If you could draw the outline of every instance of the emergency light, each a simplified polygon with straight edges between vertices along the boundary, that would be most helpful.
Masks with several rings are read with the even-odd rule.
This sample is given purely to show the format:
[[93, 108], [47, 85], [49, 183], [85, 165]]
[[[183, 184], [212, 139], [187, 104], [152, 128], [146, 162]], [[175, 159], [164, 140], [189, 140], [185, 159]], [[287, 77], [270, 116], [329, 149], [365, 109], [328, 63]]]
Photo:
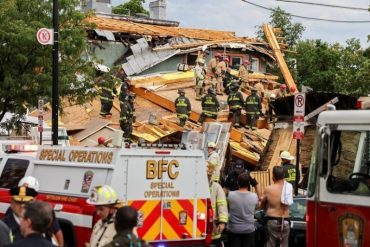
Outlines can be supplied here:
[[12, 144], [8, 145], [3, 145], [3, 152], [8, 153], [28, 152], [36, 152], [38, 149], [38, 145], [32, 145], [28, 144], [22, 145], [17, 145]]

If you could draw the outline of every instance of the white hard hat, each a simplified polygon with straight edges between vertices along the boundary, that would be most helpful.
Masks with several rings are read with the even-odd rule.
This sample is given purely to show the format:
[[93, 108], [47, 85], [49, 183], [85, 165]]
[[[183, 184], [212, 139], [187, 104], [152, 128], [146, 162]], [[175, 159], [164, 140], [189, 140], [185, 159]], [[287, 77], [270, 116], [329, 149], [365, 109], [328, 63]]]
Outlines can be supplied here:
[[109, 205], [116, 204], [118, 201], [117, 193], [111, 186], [107, 185], [103, 185], [101, 186], [95, 186], [91, 191], [89, 197], [86, 201], [88, 204], [97, 205]]
[[104, 72], [106, 73], [110, 71], [110, 68], [102, 64], [96, 63], [94, 63], [95, 69], [99, 71]]
[[36, 191], [40, 190], [39, 189], [39, 183], [37, 179], [35, 177], [31, 176], [27, 176], [25, 177], [24, 177], [19, 181], [18, 186], [19, 187], [23, 186], [26, 187], [33, 189]]
[[197, 61], [199, 63], [200, 63], [204, 64], [205, 62], [206, 61], [202, 58], [198, 58]]
[[280, 158], [282, 159], [289, 160], [293, 160], [295, 159], [293, 155], [292, 157], [291, 154], [287, 151], [283, 151], [282, 153], [281, 151]]
[[216, 143], [214, 142], [208, 142], [208, 148], [216, 148]]
[[276, 98], [276, 95], [272, 93], [270, 96], [270, 98]]

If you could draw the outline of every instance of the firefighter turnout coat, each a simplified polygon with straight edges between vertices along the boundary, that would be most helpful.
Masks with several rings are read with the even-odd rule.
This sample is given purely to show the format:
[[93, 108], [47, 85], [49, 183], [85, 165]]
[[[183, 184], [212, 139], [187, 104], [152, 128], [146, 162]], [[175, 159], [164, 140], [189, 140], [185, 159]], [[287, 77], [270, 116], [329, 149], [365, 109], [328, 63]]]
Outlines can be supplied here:
[[228, 210], [226, 196], [224, 191], [219, 183], [211, 181], [210, 184], [211, 201], [214, 214], [214, 219], [213, 223], [214, 223], [212, 239], [217, 239], [221, 237], [221, 234], [216, 233], [217, 224], [222, 223], [226, 224], [228, 221]]

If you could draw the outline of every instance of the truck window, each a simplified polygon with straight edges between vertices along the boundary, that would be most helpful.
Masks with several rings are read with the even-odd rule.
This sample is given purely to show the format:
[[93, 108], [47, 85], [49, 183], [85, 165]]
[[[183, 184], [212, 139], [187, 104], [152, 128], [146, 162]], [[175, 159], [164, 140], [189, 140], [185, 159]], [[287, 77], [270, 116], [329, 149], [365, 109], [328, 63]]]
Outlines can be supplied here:
[[[342, 131], [341, 133], [334, 135], [336, 138], [332, 144], [331, 152], [328, 156], [332, 158], [330, 169], [328, 172], [327, 186], [327, 190], [332, 193], [348, 194], [364, 196], [370, 196], [370, 187], [369, 144], [369, 132], [362, 131]], [[339, 131], [333, 131], [332, 134], [334, 134]], [[339, 146], [341, 148], [335, 148]]]
[[3, 188], [10, 188], [18, 185], [19, 180], [25, 175], [27, 169], [29, 164], [29, 160], [19, 159], [8, 159], [5, 165], [1, 175], [0, 178], [0, 187]]

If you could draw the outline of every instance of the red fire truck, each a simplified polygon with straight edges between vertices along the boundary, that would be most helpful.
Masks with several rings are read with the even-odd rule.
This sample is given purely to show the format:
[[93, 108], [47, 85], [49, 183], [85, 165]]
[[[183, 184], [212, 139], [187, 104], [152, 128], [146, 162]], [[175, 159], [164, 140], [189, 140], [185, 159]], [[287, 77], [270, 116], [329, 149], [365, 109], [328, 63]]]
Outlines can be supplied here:
[[[370, 246], [370, 122], [370, 110], [355, 110], [337, 111], [322, 112], [318, 117], [317, 128], [317, 134], [312, 157], [309, 177], [307, 211], [306, 219], [307, 223], [307, 233], [306, 238], [308, 247], [325, 246], [360, 247]], [[363, 101], [359, 106], [364, 107]]]

